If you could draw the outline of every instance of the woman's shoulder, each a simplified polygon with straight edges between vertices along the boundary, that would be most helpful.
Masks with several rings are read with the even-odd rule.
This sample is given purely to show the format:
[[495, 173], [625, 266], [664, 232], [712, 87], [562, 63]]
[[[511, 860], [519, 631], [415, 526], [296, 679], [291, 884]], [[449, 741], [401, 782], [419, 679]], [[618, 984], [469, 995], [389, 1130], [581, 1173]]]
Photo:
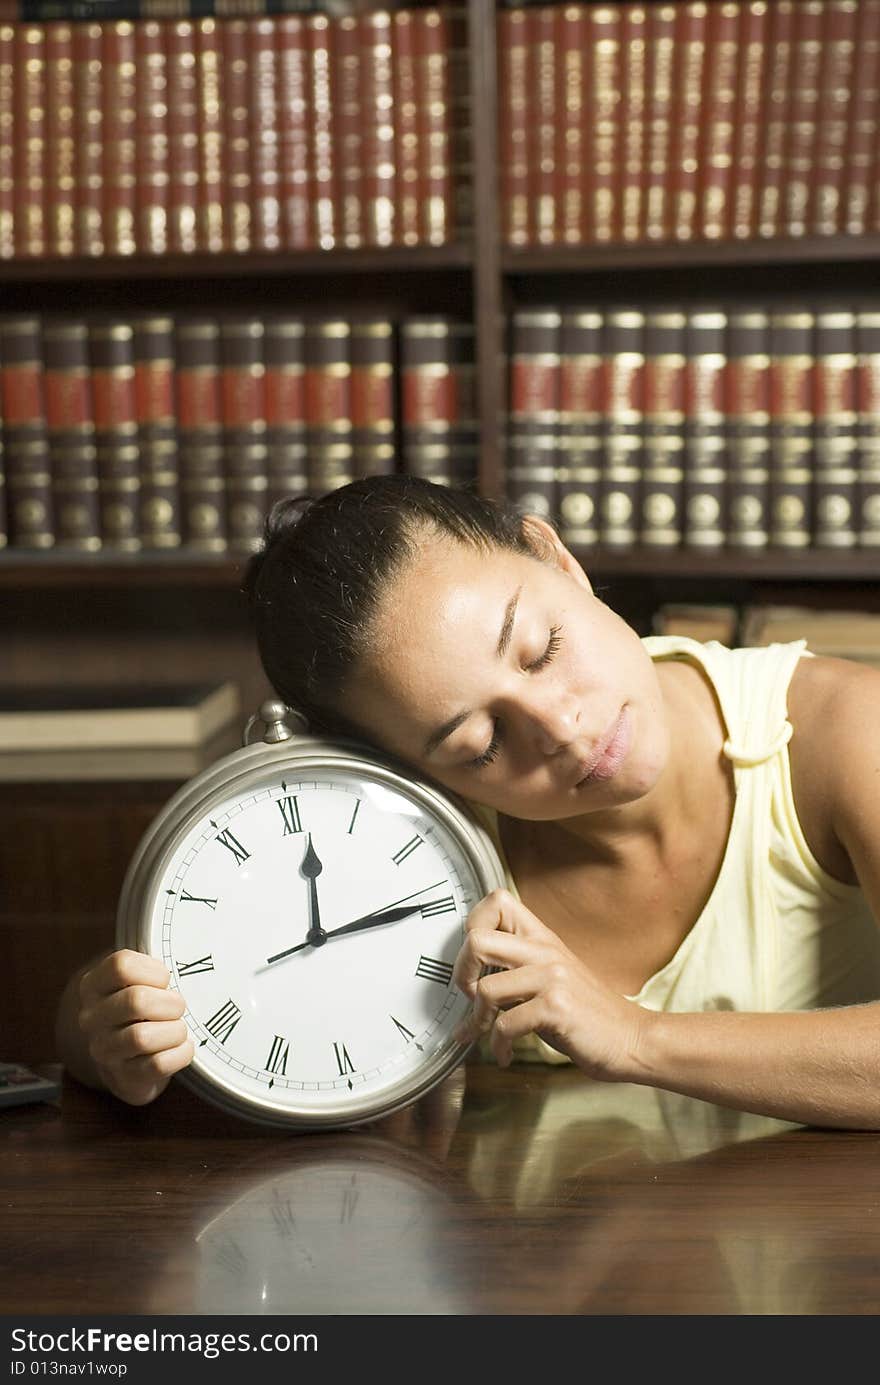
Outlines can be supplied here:
[[853, 863], [841, 843], [841, 827], [861, 797], [859, 786], [867, 774], [880, 774], [880, 669], [852, 660], [818, 655], [799, 662], [792, 677], [788, 698], [788, 716], [793, 732], [789, 748], [792, 788], [799, 818], [816, 857], [837, 879], [854, 879]]

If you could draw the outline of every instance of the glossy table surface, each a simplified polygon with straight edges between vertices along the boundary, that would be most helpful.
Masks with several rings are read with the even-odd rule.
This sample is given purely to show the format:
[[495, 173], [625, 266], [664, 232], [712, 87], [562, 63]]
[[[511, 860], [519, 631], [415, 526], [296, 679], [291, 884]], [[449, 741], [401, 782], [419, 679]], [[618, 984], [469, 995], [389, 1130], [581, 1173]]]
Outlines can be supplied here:
[[292, 1135], [247, 1125], [203, 1103], [177, 1083], [149, 1108], [132, 1109], [65, 1078], [60, 1103], [0, 1110], [0, 1276], [4, 1313], [473, 1314], [876, 1314], [880, 1300], [880, 1134], [806, 1129], [644, 1089], [591, 1084], [576, 1069], [522, 1065], [504, 1071], [476, 1062], [460, 1069], [418, 1104], [383, 1121], [347, 1131]]

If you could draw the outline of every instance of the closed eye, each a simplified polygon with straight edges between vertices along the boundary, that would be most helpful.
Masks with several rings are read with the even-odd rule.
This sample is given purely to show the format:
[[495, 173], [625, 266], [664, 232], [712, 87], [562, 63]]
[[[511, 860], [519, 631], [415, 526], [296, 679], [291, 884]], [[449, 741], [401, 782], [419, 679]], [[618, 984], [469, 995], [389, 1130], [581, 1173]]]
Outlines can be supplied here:
[[547, 646], [541, 655], [526, 667], [528, 672], [536, 672], [551, 662], [558, 652], [562, 642], [562, 625], [556, 625], [551, 628]]
[[492, 737], [488, 746], [482, 754], [467, 763], [470, 768], [478, 769], [490, 764], [496, 759], [499, 752], [501, 740], [499, 719], [495, 718], [493, 722], [493, 728]]

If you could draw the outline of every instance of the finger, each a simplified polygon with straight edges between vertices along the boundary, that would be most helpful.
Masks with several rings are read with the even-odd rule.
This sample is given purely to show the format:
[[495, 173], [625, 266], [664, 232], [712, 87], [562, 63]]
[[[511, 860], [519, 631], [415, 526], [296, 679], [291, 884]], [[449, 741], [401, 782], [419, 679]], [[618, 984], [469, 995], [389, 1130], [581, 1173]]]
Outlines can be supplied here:
[[139, 1021], [179, 1020], [186, 1010], [186, 1002], [178, 991], [143, 985], [133, 985], [104, 997], [86, 1012], [87, 1023], [109, 1028], [119, 1027]]
[[124, 1062], [110, 1077], [109, 1086], [114, 1093], [130, 1105], [144, 1105], [154, 1100], [167, 1086], [172, 1077], [192, 1061], [194, 1050], [193, 1041], [189, 1036], [183, 1044], [150, 1056], [142, 1055]]
[[159, 988], [166, 988], [171, 980], [169, 971], [159, 959], [126, 948], [110, 954], [83, 975], [80, 985], [80, 996], [85, 1002], [110, 994], [127, 986], [142, 984]]
[[508, 890], [498, 889], [481, 899], [470, 912], [466, 925], [469, 930], [497, 929], [503, 932], [525, 934], [531, 936], [547, 935], [549, 931], [539, 918]]
[[546, 1013], [543, 997], [537, 996], [530, 1000], [506, 1010], [496, 1012], [496, 1016], [489, 1039], [489, 1047], [499, 1066], [504, 1067], [509, 1066], [512, 1060], [514, 1043], [520, 1038], [539, 1031], [546, 1022]]
[[117, 1062], [145, 1055], [154, 1055], [164, 1050], [173, 1049], [186, 1041], [188, 1030], [183, 1020], [162, 1022], [139, 1022], [116, 1029], [96, 1038], [93, 1047], [93, 1056], [104, 1063]]
[[477, 985], [473, 1008], [469, 1016], [456, 1027], [455, 1036], [461, 1043], [472, 1042], [492, 1028], [499, 1010], [518, 1005], [535, 997], [543, 988], [545, 973], [543, 968], [529, 965], [509, 970], [487, 974], [480, 979]]
[[543, 960], [545, 954], [543, 944], [534, 939], [496, 930], [474, 930], [469, 932], [458, 954], [453, 970], [453, 981], [466, 995], [473, 996], [483, 970], [487, 966], [516, 967]]

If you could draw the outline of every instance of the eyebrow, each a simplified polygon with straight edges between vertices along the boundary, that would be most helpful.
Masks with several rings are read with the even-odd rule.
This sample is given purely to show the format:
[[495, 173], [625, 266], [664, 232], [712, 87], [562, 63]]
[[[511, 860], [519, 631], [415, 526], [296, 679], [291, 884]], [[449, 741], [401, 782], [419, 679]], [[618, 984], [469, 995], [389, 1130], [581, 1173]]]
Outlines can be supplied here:
[[[517, 608], [522, 589], [521, 584], [507, 603], [496, 649], [496, 656], [501, 659], [506, 653], [510, 645]], [[469, 709], [458, 713], [433, 732], [426, 741], [423, 753], [426, 758], [472, 714]]]

